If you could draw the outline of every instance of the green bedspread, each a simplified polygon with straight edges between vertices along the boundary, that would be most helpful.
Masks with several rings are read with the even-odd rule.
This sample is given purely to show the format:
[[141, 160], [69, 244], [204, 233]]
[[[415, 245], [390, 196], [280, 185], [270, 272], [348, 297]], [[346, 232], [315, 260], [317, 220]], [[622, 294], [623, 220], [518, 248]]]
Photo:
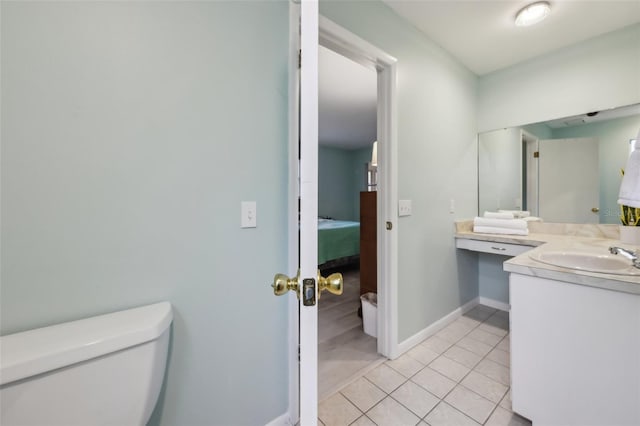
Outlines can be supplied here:
[[328, 261], [350, 256], [359, 255], [360, 238], [360, 226], [359, 222], [342, 221], [325, 219], [319, 219], [318, 224], [318, 264], [320, 265]]

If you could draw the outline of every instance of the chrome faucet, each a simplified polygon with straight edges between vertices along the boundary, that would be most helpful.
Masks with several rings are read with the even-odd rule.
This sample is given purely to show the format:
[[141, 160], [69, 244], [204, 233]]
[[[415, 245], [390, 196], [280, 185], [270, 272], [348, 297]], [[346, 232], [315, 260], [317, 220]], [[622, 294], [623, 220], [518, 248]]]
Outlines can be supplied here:
[[640, 260], [636, 252], [631, 250], [619, 247], [612, 247], [614, 246], [608, 248], [611, 254], [617, 255], [619, 254], [623, 256], [632, 261], [633, 266], [640, 269]]

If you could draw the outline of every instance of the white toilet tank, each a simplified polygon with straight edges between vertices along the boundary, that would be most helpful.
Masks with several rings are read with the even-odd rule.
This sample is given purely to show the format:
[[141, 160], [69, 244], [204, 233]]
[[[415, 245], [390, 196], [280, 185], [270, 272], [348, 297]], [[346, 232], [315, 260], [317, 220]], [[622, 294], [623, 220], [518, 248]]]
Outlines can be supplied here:
[[168, 301], [155, 304], [0, 337], [0, 426], [30, 425], [45, 426], [86, 426], [103, 425], [122, 426], [145, 425], [154, 409], [162, 384], [166, 366], [172, 310]]

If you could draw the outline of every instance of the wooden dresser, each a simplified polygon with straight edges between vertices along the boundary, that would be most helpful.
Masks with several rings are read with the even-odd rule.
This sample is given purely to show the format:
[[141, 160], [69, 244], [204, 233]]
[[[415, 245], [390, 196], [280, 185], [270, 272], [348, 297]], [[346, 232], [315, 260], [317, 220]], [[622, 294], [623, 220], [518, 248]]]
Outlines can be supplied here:
[[377, 293], [377, 240], [376, 236], [377, 232], [377, 192], [373, 191], [371, 192], [360, 192], [360, 294], [371, 292]]

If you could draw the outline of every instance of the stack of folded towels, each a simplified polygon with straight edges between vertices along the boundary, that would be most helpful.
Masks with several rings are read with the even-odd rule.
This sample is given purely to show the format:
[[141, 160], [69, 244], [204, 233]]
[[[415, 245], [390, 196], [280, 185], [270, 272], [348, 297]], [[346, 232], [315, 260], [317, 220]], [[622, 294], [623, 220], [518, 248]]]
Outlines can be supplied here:
[[500, 211], [498, 212], [485, 212], [483, 217], [475, 217], [473, 223], [473, 232], [482, 233], [499, 234], [528, 235], [528, 221], [524, 219], [529, 216], [527, 212], [517, 212], [519, 217], [515, 217], [513, 211]]

